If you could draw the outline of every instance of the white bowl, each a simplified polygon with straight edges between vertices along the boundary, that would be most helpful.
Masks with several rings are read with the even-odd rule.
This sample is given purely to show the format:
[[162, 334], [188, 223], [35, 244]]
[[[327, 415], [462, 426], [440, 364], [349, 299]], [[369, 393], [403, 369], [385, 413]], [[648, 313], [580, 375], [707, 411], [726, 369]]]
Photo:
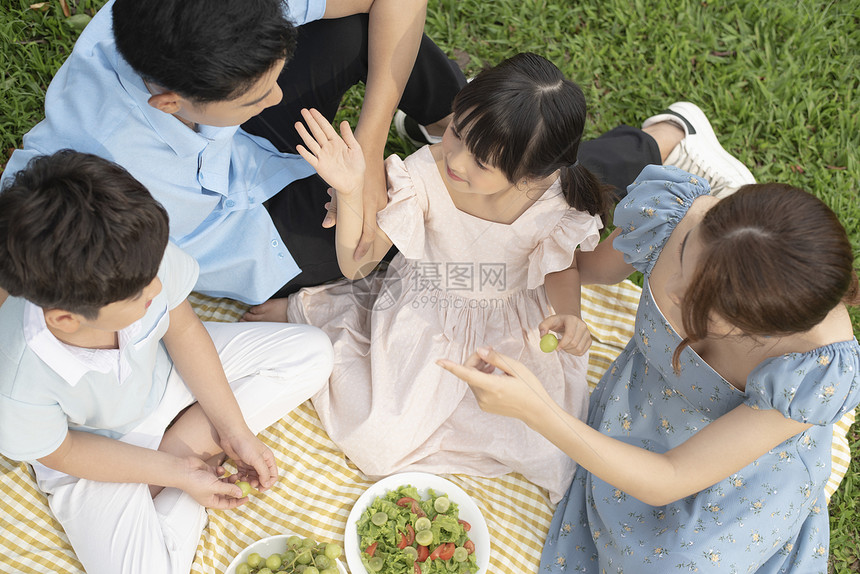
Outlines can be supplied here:
[[445, 493], [452, 501], [458, 503], [459, 517], [472, 525], [468, 535], [475, 545], [475, 551], [478, 568], [477, 574], [485, 574], [488, 570], [491, 547], [489, 532], [486, 522], [477, 506], [465, 491], [455, 484], [441, 477], [426, 473], [408, 472], [388, 476], [369, 487], [357, 500], [348, 517], [344, 538], [344, 553], [347, 563], [352, 574], [367, 574], [360, 557], [361, 550], [356, 524], [365, 510], [377, 497], [384, 496], [388, 491], [395, 490], [401, 486], [410, 485], [416, 488], [423, 498], [428, 498], [428, 488], [439, 494]]
[[[235, 574], [236, 568], [241, 564], [247, 561], [249, 555], [256, 552], [265, 560], [269, 555], [276, 553], [281, 554], [285, 552], [288, 538], [291, 534], [284, 534], [267, 537], [254, 542], [237, 555], [225, 571], [225, 574]], [[342, 574], [348, 574], [340, 559], [336, 560], [338, 570]]]

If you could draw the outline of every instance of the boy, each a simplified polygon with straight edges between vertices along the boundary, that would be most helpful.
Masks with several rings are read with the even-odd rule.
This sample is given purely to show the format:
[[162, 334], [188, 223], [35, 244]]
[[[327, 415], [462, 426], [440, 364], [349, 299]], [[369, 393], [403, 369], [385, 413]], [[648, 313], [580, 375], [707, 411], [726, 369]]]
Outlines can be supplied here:
[[[168, 242], [168, 220], [165, 211], [125, 169], [97, 157], [67, 150], [34, 159], [6, 184], [0, 196], [0, 454], [32, 463], [39, 483], [87, 573], [188, 573], [206, 517], [205, 507], [229, 509], [247, 502], [234, 480], [247, 480], [264, 491], [276, 482], [278, 472], [273, 453], [254, 435], [324, 387], [332, 367], [331, 345], [321, 330], [299, 325], [200, 323], [185, 298], [196, 280], [197, 267], [193, 259]], [[239, 476], [226, 479], [220, 464], [225, 454], [236, 462]]]

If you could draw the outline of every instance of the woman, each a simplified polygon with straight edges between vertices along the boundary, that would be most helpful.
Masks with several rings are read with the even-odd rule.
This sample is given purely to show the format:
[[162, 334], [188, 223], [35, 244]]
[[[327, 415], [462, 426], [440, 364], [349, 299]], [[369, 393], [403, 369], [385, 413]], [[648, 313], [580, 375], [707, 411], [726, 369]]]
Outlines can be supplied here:
[[[822, 202], [799, 190], [776, 184], [747, 186], [722, 201], [708, 195], [706, 182], [675, 168], [648, 166], [615, 212], [616, 231], [595, 252], [578, 257], [583, 282], [616, 282], [638, 268], [646, 276], [633, 338], [592, 393], [587, 425], [564, 412], [546, 396], [539, 381], [515, 360], [481, 348], [463, 366], [440, 360], [439, 364], [468, 382], [484, 410], [519, 418], [561, 448], [580, 465], [564, 500], [558, 505], [542, 557], [541, 572], [827, 572], [829, 529], [823, 489], [830, 472], [831, 425], [860, 402], [860, 352], [845, 305], [860, 303], [851, 245], [834, 214]], [[505, 374], [491, 375], [496, 366]]]

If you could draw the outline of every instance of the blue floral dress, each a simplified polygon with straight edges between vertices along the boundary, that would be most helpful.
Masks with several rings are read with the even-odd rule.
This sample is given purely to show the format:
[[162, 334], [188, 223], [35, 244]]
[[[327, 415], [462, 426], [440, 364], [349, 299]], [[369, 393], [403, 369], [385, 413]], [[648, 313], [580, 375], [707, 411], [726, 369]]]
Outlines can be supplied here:
[[742, 404], [761, 409], [779, 409], [786, 417], [815, 425], [776, 447], [742, 470], [696, 494], [661, 507], [648, 506], [579, 467], [569, 489], [556, 510], [542, 554], [541, 572], [628, 573], [656, 572], [783, 573], [826, 573], [830, 527], [823, 489], [829, 477], [832, 424], [860, 402], [860, 346], [855, 339], [765, 360], [749, 374], [745, 393], [728, 383], [688, 347], [681, 354], [681, 377], [671, 367], [671, 356], [681, 339], [657, 308], [649, 287], [649, 274], [671, 233], [696, 198], [708, 192], [707, 183], [674, 167], [648, 166], [615, 211], [615, 224], [623, 230], [614, 245], [645, 277], [633, 338], [599, 383], [590, 400], [588, 424], [607, 435], [654, 452], [664, 452], [680, 444], [715, 419]]

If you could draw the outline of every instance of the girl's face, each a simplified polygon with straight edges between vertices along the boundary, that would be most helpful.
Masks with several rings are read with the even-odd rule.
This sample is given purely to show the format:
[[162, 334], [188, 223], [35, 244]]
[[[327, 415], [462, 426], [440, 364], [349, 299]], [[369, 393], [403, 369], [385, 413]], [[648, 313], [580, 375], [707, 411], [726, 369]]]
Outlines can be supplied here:
[[444, 164], [443, 177], [449, 190], [470, 194], [491, 195], [507, 190], [514, 186], [500, 170], [492, 166], [481, 164], [468, 149], [451, 121], [443, 136], [442, 141], [443, 160]]

